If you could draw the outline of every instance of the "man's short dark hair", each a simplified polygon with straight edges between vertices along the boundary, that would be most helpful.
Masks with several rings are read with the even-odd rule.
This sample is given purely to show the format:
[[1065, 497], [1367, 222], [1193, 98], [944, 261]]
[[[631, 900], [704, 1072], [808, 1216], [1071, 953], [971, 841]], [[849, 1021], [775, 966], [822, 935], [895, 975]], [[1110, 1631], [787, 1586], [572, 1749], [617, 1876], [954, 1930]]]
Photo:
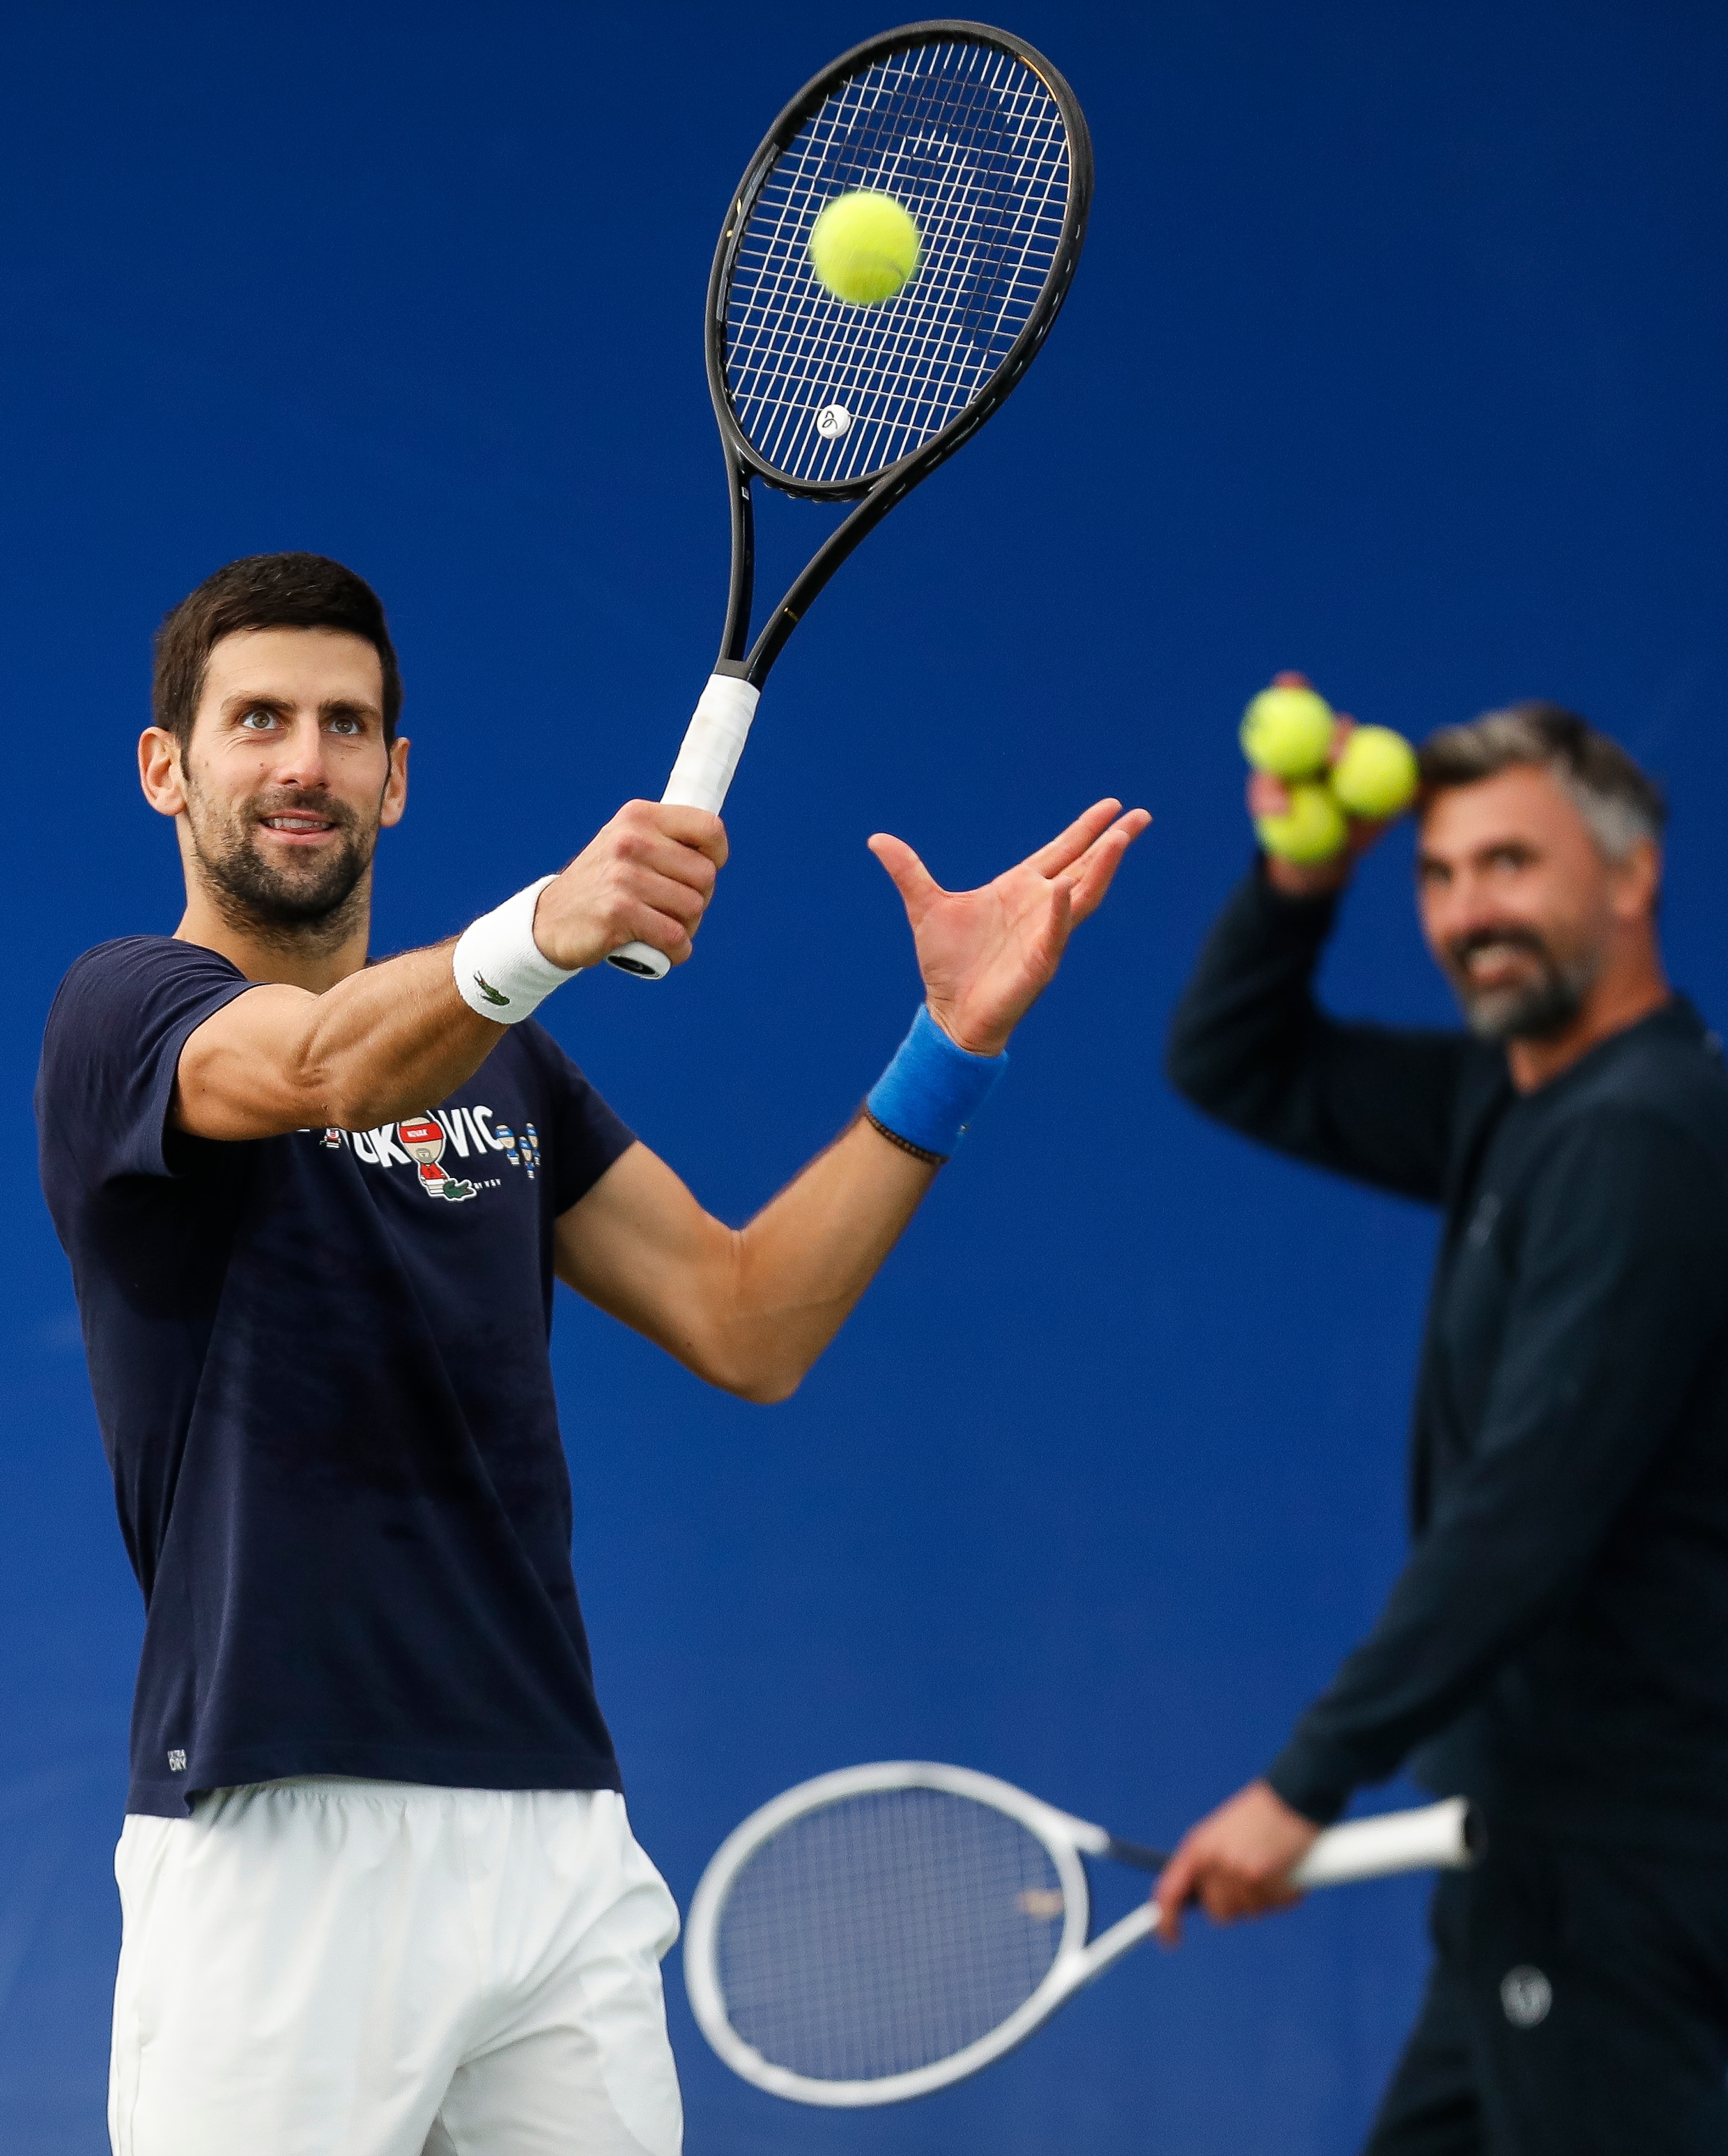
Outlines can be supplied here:
[[190, 740], [210, 653], [224, 637], [238, 632], [283, 628], [327, 629], [350, 634], [370, 643], [378, 654], [383, 678], [383, 716], [386, 742], [394, 739], [404, 692], [398, 663], [381, 601], [364, 579], [333, 559], [306, 552], [249, 557], [230, 563], [203, 583], [166, 616], [156, 636], [152, 705], [155, 724], [176, 737], [183, 753]]
[[1532, 767], [1549, 769], [1572, 800], [1606, 859], [1620, 861], [1641, 841], [1659, 842], [1665, 824], [1666, 804], [1660, 788], [1617, 743], [1569, 710], [1551, 702], [1530, 700], [1484, 714], [1470, 722], [1442, 729], [1426, 740], [1418, 753], [1423, 787], [1428, 790], [1468, 785], [1512, 767]]

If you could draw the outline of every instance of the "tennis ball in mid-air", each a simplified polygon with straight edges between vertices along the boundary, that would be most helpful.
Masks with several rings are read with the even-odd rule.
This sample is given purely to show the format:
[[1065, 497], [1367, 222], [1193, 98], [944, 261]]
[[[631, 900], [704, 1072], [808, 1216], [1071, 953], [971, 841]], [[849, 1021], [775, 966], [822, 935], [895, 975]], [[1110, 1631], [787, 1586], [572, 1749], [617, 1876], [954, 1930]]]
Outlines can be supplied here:
[[1348, 835], [1345, 816], [1325, 783], [1307, 781], [1288, 784], [1289, 808], [1284, 814], [1257, 816], [1254, 827], [1260, 843], [1267, 852], [1293, 864], [1306, 865], [1329, 860], [1344, 847]]
[[865, 307], [881, 304], [897, 294], [916, 274], [921, 259], [921, 235], [916, 222], [891, 194], [866, 188], [831, 198], [817, 217], [808, 243], [808, 257], [816, 277], [833, 296], [852, 306]]
[[1334, 734], [1335, 716], [1326, 701], [1307, 685], [1280, 680], [1256, 696], [1247, 706], [1242, 722], [1239, 737], [1244, 753], [1255, 767], [1284, 779], [1307, 779], [1324, 769]]
[[1330, 775], [1331, 788], [1337, 801], [1351, 816], [1381, 821], [1398, 814], [1413, 798], [1418, 783], [1417, 759], [1410, 743], [1396, 731], [1380, 726], [1358, 726], [1350, 732]]

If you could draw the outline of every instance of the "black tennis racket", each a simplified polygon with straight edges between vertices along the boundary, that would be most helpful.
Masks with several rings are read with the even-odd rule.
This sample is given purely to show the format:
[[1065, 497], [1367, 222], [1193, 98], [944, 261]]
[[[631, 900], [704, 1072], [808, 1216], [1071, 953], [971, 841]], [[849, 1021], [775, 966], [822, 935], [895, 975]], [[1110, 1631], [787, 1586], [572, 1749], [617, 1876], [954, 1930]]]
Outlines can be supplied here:
[[[1074, 1994], [1158, 1929], [1160, 1911], [1148, 1902], [1092, 1938], [1086, 1856], [1156, 1872], [1168, 1860], [985, 1774], [933, 1763], [887, 1762], [831, 1773], [784, 1793], [740, 1824], [711, 1860], [692, 1901], [684, 1943], [686, 1987], [698, 2025], [722, 2060], [756, 2087], [790, 2100], [822, 2107], [868, 2107], [924, 2095], [969, 2076], [1016, 2047]], [[1304, 1889], [1473, 1861], [1480, 1831], [1462, 1798], [1412, 1810], [1353, 1820], [1321, 1834], [1290, 1879]]]
[[[1019, 38], [980, 23], [938, 19], [886, 32], [852, 49], [820, 73], [788, 105], [752, 159], [726, 216], [710, 280], [705, 331], [707, 372], [727, 466], [733, 526], [730, 589], [720, 651], [661, 798], [718, 812], [728, 788], [767, 675], [811, 602], [867, 533], [997, 409], [1026, 370], [1061, 307], [1081, 253], [1092, 192], [1093, 155], [1084, 119], [1067, 84], [1046, 59]], [[884, 303], [855, 306], [834, 297], [817, 278], [807, 253], [816, 217], [834, 198], [862, 189], [890, 195], [917, 224], [920, 260], [909, 282]], [[797, 498], [857, 505], [813, 555], [752, 642], [754, 479]], [[661, 978], [669, 968], [664, 954], [635, 941], [609, 954], [611, 964], [642, 978]]]

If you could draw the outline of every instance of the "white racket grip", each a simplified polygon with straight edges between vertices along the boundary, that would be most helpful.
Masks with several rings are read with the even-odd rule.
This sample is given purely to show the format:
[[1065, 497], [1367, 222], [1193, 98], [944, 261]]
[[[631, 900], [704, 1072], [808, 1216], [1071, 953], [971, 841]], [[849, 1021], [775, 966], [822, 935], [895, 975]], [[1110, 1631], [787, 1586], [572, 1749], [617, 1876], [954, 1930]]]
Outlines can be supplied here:
[[725, 799], [750, 729], [760, 693], [756, 686], [738, 677], [714, 675], [707, 682], [688, 727], [662, 798], [663, 803], [697, 807], [718, 814]]
[[1351, 1821], [1324, 1832], [1291, 1875], [1292, 1883], [1304, 1889], [1360, 1881], [1425, 1868], [1464, 1868], [1473, 1861], [1479, 1839], [1468, 1799], [1454, 1797], [1426, 1807]]
[[[692, 806], [719, 814], [740, 759], [759, 698], [759, 689], [741, 678], [712, 675], [699, 699], [661, 798], [664, 804]], [[636, 978], [662, 979], [670, 968], [665, 955], [645, 943], [634, 941], [608, 954], [609, 963]]]

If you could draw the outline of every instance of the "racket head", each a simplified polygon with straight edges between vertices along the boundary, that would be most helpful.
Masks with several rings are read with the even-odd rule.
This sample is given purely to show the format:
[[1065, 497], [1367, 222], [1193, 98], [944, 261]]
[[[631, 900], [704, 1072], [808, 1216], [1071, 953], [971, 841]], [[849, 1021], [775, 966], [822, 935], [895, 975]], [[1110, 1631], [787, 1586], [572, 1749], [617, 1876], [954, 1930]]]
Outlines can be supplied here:
[[920, 2096], [964, 2078], [1016, 2046], [1069, 1995], [1090, 1921], [1089, 1894], [1075, 1835], [1102, 1845], [1108, 1837], [990, 1775], [933, 1763], [887, 1762], [831, 1772], [783, 1794], [743, 1822], [716, 1851], [692, 1899], [683, 1947], [686, 1987], [698, 2025], [717, 2055], [748, 2082], [783, 2098], [829, 2107], [867, 2107]]
[[[1022, 376], [1060, 309], [1080, 255], [1093, 191], [1093, 153], [1084, 118], [1067, 81], [1035, 48], [987, 24], [940, 19], [886, 32], [854, 48], [810, 81], [780, 115], [751, 162], [723, 225], [707, 293], [707, 354], [711, 392], [727, 446], [740, 465], [792, 495], [840, 501], [861, 498], [887, 473], [922, 477], [989, 418]], [[809, 234], [826, 201], [861, 187], [892, 193], [918, 223], [923, 250], [918, 270], [901, 293], [878, 306], [854, 307], [828, 295], [807, 260]]]

